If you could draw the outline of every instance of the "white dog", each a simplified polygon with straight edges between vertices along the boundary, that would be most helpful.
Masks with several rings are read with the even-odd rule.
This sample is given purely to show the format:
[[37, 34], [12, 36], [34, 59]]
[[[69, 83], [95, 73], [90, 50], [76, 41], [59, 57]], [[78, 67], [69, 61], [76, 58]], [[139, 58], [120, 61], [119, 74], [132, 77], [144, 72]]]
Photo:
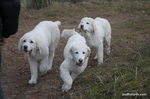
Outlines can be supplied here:
[[[72, 31], [72, 37], [70, 34], [69, 35], [71, 36], [67, 42], [67, 43], [64, 50], [64, 58], [65, 58], [61, 65], [60, 66], [60, 75], [62, 79], [64, 82], [63, 87], [62, 85], [62, 89], [63, 93], [65, 90], [65, 92], [71, 89], [72, 85], [73, 82], [76, 77], [84, 71], [87, 66], [88, 60], [88, 58], [90, 54], [90, 49], [86, 44], [86, 40], [78, 33], [73, 30]], [[69, 37], [68, 34], [69, 32], [71, 32], [70, 30], [64, 30], [62, 34], [63, 37]]]
[[59, 41], [60, 37], [60, 31], [58, 26], [62, 23], [59, 21], [54, 22], [50, 21], [42, 21], [31, 31], [23, 35], [23, 36], [20, 40], [18, 46], [20, 51], [24, 51], [24, 56], [26, 59], [27, 57], [30, 65], [31, 77], [31, 78], [28, 83], [31, 84], [35, 84], [37, 83], [38, 71], [39, 69], [40, 73], [45, 74], [49, 69], [50, 71], [52, 67], [53, 57], [54, 59], [55, 50]]
[[102, 18], [97, 18], [93, 19], [93, 18], [86, 17], [82, 19], [81, 19], [80, 23], [78, 27], [80, 31], [81, 35], [85, 37], [88, 47], [89, 45], [92, 48], [96, 48], [97, 52], [95, 58], [96, 59], [98, 59], [98, 64], [104, 63], [103, 62], [103, 39], [105, 39], [107, 45], [106, 46], [106, 52], [108, 56], [110, 53], [110, 49], [111, 33], [111, 28], [110, 24], [106, 19]]

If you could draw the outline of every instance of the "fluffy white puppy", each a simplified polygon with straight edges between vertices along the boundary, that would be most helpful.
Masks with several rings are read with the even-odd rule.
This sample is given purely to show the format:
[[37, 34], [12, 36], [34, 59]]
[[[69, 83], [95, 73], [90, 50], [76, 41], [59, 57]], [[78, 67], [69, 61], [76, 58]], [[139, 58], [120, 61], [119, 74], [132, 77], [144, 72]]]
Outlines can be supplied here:
[[103, 62], [103, 38], [106, 42], [106, 52], [109, 56], [110, 52], [110, 48], [111, 36], [111, 28], [110, 24], [107, 19], [96, 17], [98, 18], [92, 19], [94, 18], [85, 17], [83, 18], [82, 18], [80, 22], [78, 27], [80, 31], [80, 34], [85, 37], [88, 47], [89, 45], [92, 48], [96, 48], [97, 52], [95, 58], [96, 59], [98, 59], [98, 64], [104, 63]]
[[62, 86], [62, 91], [64, 92], [65, 90], [65, 92], [71, 89], [73, 82], [77, 76], [83, 72], [87, 66], [88, 60], [90, 53], [90, 49], [86, 44], [86, 40], [79, 34], [73, 30], [70, 31], [71, 30], [67, 31], [69, 30], [64, 30], [62, 34], [64, 38], [65, 37], [69, 37], [68, 36], [69, 31], [71, 32], [72, 36], [69, 34], [71, 36], [67, 42], [67, 43], [64, 50], [64, 58], [65, 58], [61, 65], [60, 66], [60, 75], [64, 83]]
[[37, 82], [38, 72], [39, 70], [41, 74], [45, 74], [49, 69], [50, 71], [52, 67], [53, 57], [54, 59], [55, 50], [59, 41], [60, 37], [60, 31], [58, 26], [62, 23], [59, 21], [54, 22], [50, 21], [42, 21], [31, 31], [23, 35], [20, 39], [18, 46], [20, 51], [24, 51], [24, 57], [28, 59], [30, 67], [31, 74], [31, 78], [28, 83], [31, 84], [36, 84]]

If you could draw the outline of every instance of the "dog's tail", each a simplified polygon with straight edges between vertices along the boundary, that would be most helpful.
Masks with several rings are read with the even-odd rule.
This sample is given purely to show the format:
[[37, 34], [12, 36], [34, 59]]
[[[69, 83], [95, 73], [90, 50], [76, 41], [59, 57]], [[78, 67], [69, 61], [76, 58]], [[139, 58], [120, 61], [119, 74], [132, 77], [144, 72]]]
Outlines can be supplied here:
[[76, 34], [79, 34], [74, 30], [76, 29], [64, 29], [61, 35], [61, 37], [68, 39], [70, 37]]
[[53, 22], [55, 23], [59, 26], [62, 24], [60, 23], [62, 22], [58, 21]]

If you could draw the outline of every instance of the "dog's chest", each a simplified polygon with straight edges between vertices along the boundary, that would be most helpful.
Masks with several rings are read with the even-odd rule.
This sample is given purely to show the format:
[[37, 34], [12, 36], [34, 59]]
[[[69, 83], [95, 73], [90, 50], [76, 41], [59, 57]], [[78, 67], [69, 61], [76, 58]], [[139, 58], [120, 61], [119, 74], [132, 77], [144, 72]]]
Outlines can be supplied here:
[[85, 38], [86, 40], [87, 45], [92, 48], [93, 47], [95, 47], [95, 40], [92, 38]]
[[85, 67], [86, 66], [81, 66], [81, 67], [74, 65], [75, 66], [71, 66], [70, 71], [71, 72], [75, 72], [80, 73], [84, 71]]
[[95, 47], [95, 43], [96, 39], [93, 34], [92, 36], [90, 33], [81, 33], [81, 34], [86, 40], [87, 45], [90, 47]]
[[32, 53], [30, 57], [37, 61], [38, 61], [44, 58], [45, 56], [40, 54], [38, 51], [37, 53], [33, 54]]

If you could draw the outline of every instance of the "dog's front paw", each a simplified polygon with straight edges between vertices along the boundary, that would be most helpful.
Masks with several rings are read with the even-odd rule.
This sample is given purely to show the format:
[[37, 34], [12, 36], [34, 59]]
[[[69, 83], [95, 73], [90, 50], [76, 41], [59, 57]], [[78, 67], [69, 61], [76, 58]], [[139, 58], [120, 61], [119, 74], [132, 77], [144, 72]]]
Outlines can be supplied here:
[[103, 64], [101, 61], [100, 63], [98, 62], [97, 66], [99, 66]]
[[69, 85], [63, 84], [62, 88], [62, 92], [66, 92], [70, 90], [71, 88], [71, 86]]
[[29, 80], [28, 84], [37, 84], [37, 81], [35, 80], [31, 80], [33, 79]]
[[98, 61], [98, 66], [104, 63], [103, 62], [103, 61]]

